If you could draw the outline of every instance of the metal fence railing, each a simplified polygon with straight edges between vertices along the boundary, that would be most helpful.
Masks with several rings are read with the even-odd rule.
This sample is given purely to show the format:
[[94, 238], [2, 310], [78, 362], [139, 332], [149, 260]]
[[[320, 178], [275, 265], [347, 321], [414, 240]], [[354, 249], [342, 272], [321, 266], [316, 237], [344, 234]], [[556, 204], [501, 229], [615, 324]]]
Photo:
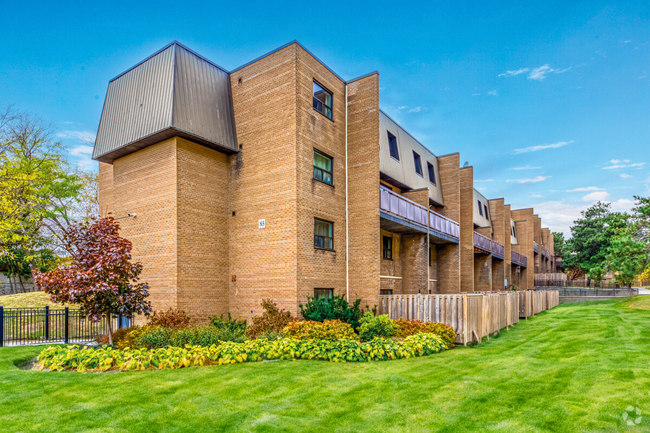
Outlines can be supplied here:
[[564, 297], [624, 297], [637, 296], [639, 292], [638, 288], [615, 288], [611, 289], [603, 288], [587, 288], [565, 287], [559, 287], [535, 287], [535, 290], [539, 291], [556, 290], [559, 292], [559, 296]]
[[[104, 318], [97, 322], [92, 321], [76, 309], [63, 308], [57, 309], [52, 309], [47, 306], [43, 308], [4, 308], [0, 305], [0, 347], [8, 345], [22, 345], [56, 343], [81, 343], [93, 341], [99, 337], [108, 333], [108, 319]], [[114, 317], [112, 327], [115, 331], [127, 323], [121, 317]]]

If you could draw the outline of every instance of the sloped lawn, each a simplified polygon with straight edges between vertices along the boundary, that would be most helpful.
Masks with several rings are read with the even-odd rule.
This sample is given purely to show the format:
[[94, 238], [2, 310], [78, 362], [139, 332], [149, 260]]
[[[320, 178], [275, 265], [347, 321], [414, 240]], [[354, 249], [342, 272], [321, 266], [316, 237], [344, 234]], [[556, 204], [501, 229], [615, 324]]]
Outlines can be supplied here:
[[[650, 311], [630, 307], [630, 299], [561, 306], [523, 322], [478, 346], [457, 349], [422, 358], [385, 362], [340, 364], [310, 361], [284, 361], [204, 367], [176, 370], [82, 374], [74, 372], [54, 373], [22, 370], [15, 366], [38, 355], [39, 347], [0, 348], [0, 426], [3, 431], [39, 430], [44, 431], [301, 431], [510, 431], [514, 432], [643, 431], [650, 431]], [[627, 406], [639, 407], [643, 413], [640, 425], [629, 428], [621, 417]]]

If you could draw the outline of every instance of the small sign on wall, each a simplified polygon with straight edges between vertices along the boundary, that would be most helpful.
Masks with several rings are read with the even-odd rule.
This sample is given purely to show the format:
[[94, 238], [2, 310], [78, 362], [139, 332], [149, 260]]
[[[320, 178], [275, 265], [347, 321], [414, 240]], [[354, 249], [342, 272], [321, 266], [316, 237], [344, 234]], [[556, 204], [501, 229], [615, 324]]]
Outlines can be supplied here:
[[260, 219], [258, 222], [258, 228], [261, 229], [265, 229], [266, 227], [266, 220], [264, 219]]

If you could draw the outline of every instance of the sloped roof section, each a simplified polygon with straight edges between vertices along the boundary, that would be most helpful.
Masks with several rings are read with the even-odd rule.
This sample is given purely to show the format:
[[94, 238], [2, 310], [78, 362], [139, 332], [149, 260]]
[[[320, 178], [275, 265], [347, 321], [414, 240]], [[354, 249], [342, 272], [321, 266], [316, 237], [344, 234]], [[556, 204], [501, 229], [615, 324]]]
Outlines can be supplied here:
[[104, 162], [111, 163], [116, 159], [171, 137], [180, 136], [225, 153], [233, 153], [238, 151], [229, 73], [223, 69], [178, 43], [174, 42], [136, 66], [112, 80], [109, 85], [93, 152], [93, 159]]

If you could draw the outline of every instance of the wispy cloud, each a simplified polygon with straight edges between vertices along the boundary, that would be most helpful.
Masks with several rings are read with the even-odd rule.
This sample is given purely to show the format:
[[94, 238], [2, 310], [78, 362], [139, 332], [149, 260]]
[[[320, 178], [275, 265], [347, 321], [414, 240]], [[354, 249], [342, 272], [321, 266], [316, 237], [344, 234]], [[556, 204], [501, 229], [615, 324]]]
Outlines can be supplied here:
[[496, 90], [491, 90], [493, 91], [488, 91], [487, 94], [493, 96], [498, 96], [498, 91]]
[[426, 110], [426, 108], [424, 107], [418, 106], [414, 107], [406, 106], [400, 106], [396, 108], [401, 111], [405, 111], [408, 113], [417, 113]]
[[547, 64], [533, 69], [528, 76], [528, 78], [533, 80], [542, 81], [546, 78], [548, 74], [558, 74], [566, 72], [572, 69], [571, 67], [563, 69], [553, 69]]
[[590, 187], [581, 187], [568, 190], [565, 191], [567, 192], [580, 192], [599, 191], [603, 191], [604, 189], [593, 186], [588, 186]]
[[512, 167], [509, 169], [514, 170], [526, 170], [541, 169], [541, 167], [537, 167], [526, 165], [527, 166], [519, 167]]
[[537, 176], [533, 178], [521, 179], [506, 180], [506, 182], [515, 182], [520, 184], [529, 183], [535, 183], [543, 181], [551, 177], [552, 176]]
[[611, 203], [611, 209], [615, 211], [622, 212], [628, 212], [631, 210], [635, 203], [633, 200], [625, 199], [619, 199], [619, 200], [612, 202]]
[[485, 179], [483, 180], [474, 180], [475, 184], [477, 182], [491, 182], [494, 180], [492, 179]]
[[618, 164], [622, 162], [627, 163], [631, 162], [630, 161], [629, 159], [621, 160], [617, 159], [613, 159], [609, 162], [612, 164]]
[[630, 178], [634, 176], [633, 175], [629, 175], [629, 174], [622, 173], [621, 175], [620, 173], [620, 177], [624, 179]]
[[616, 164], [609, 166], [603, 167], [603, 169], [607, 170], [611, 169], [630, 168], [642, 168], [644, 167], [646, 163], [644, 162], [640, 162], [642, 163], [624, 164]]
[[519, 75], [525, 73], [529, 71], [529, 68], [520, 68], [522, 69], [514, 70], [510, 70], [505, 72], [498, 75], [500, 77], [507, 77]]
[[69, 150], [70, 155], [75, 156], [83, 157], [92, 155], [93, 150], [93, 146], [83, 145], [78, 145]]
[[535, 198], [540, 198], [543, 197], [539, 194], [531, 194], [530, 197]]
[[482, 94], [478, 93], [474, 93], [474, 94], [471, 95], [473, 96], [479, 96]]
[[516, 149], [512, 152], [515, 154], [519, 154], [523, 153], [534, 152], [547, 149], [558, 148], [568, 145], [575, 142], [572, 140], [570, 141], [563, 141], [555, 143], [549, 144], [539, 145]]
[[86, 143], [92, 143], [95, 141], [96, 135], [93, 131], [77, 130], [65, 130], [56, 134], [57, 137], [63, 139], [69, 139], [79, 141]]
[[611, 195], [605, 191], [597, 191], [586, 195], [582, 198], [583, 200], [588, 202], [601, 201], [605, 200]]

